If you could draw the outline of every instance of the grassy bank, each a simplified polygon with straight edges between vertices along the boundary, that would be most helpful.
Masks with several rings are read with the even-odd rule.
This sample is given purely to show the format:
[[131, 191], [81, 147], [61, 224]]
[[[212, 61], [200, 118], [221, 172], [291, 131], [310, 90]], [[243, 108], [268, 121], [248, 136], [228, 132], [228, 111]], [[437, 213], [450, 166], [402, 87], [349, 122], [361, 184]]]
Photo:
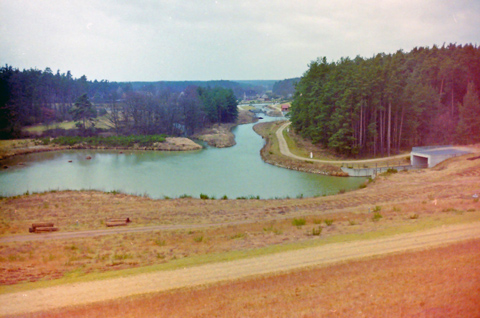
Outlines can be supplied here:
[[101, 137], [97, 136], [93, 137], [86, 137], [74, 136], [70, 137], [66, 136], [58, 137], [53, 139], [49, 138], [42, 138], [40, 140], [43, 145], [50, 145], [71, 146], [79, 144], [96, 147], [132, 147], [136, 146], [145, 147], [150, 147], [157, 143], [165, 142], [167, 135], [129, 135], [127, 136], [115, 136]]
[[319, 163], [311, 161], [302, 161], [293, 159], [282, 155], [279, 150], [278, 141], [275, 133], [284, 122], [268, 122], [266, 123], [261, 123], [254, 126], [254, 130], [265, 139], [266, 143], [260, 153], [263, 160], [270, 164], [289, 169], [294, 170], [327, 175], [338, 176], [345, 176], [339, 166]]

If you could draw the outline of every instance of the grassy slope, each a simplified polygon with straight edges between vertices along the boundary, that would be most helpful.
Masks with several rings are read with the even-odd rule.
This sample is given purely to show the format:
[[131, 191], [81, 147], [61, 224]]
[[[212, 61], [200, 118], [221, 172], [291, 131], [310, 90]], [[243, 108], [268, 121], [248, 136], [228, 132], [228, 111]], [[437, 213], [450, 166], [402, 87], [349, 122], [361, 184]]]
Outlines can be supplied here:
[[[75, 121], [64, 121], [66, 122], [56, 123], [48, 126], [44, 125], [38, 125], [27, 127], [26, 126], [25, 131], [32, 133], [41, 133], [49, 129], [59, 128], [69, 130], [67, 129], [71, 129], [76, 128], [75, 123]], [[101, 116], [103, 117], [98, 117], [95, 124], [97, 128], [101, 128], [106, 129], [110, 128], [107, 117], [105, 116]]]

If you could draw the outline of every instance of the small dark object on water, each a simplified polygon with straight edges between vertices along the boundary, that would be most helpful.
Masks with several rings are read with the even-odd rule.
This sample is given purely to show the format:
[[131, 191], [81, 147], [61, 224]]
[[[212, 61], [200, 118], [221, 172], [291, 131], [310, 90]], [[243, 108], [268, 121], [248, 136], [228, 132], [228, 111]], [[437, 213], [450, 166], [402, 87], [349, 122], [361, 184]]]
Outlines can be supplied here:
[[119, 154], [123, 154], [123, 151], [120, 151]]
[[91, 156], [87, 156], [86, 159], [87, 160], [91, 160], [93, 158]]
[[72, 160], [67, 161], [70, 163], [72, 163]]
[[263, 117], [256, 117], [259, 119], [263, 119]]
[[3, 169], [8, 169], [8, 167], [9, 166], [5, 165], [4, 164]]

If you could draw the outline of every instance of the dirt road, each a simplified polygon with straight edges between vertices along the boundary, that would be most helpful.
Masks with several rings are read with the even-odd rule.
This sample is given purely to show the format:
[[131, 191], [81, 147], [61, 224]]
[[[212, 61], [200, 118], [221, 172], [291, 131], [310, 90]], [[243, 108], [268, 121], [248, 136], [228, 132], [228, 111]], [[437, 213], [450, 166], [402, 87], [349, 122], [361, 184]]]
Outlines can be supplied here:
[[92, 230], [69, 232], [61, 232], [19, 235], [15, 235], [0, 237], [0, 243], [23, 242], [38, 241], [42, 241], [56, 239], [69, 239], [76, 238], [93, 237], [117, 234], [131, 233], [148, 232], [170, 230], [190, 229], [207, 228], [221, 225], [222, 226], [237, 225], [251, 223], [252, 221], [245, 220], [247, 221], [240, 221], [221, 223], [189, 224], [164, 225], [132, 227], [123, 227], [111, 228], [103, 230]]
[[292, 123], [287, 122], [281, 126], [276, 132], [276, 136], [278, 140], [279, 144], [279, 148], [282, 155], [299, 160], [306, 161], [311, 161], [320, 163], [333, 164], [359, 164], [377, 162], [384, 161], [390, 159], [400, 159], [405, 157], [405, 154], [401, 155], [386, 157], [382, 158], [359, 160], [324, 160], [307, 158], [298, 156], [292, 153], [291, 152], [283, 135], [283, 130]]
[[99, 281], [72, 284], [34, 290], [23, 292], [0, 295], [0, 314], [6, 316], [24, 313], [49, 310], [49, 309], [109, 300], [134, 295], [163, 291], [185, 287], [195, 286], [253, 276], [277, 273], [308, 267], [328, 264], [347, 260], [405, 251], [424, 249], [470, 239], [480, 238], [480, 223], [446, 226], [426, 231], [398, 235], [381, 239], [331, 244], [322, 246], [234, 261], [210, 264], [170, 271], [164, 271]]

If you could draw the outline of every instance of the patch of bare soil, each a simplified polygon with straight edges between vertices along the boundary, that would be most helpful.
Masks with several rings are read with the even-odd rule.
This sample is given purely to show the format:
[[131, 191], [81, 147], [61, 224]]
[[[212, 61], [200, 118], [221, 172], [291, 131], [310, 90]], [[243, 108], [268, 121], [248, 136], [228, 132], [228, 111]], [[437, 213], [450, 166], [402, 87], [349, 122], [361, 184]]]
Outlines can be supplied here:
[[152, 148], [152, 150], [169, 151], [182, 151], [197, 150], [202, 149], [202, 146], [187, 138], [177, 137], [167, 137], [165, 141], [165, 142], [160, 143], [155, 143]]
[[207, 142], [208, 145], [219, 148], [231, 147], [236, 144], [234, 134], [231, 132], [232, 128], [238, 125], [243, 124], [254, 123], [257, 119], [249, 111], [243, 110], [239, 110], [238, 115], [237, 121], [235, 123], [225, 124], [214, 124], [202, 130], [194, 135], [194, 137], [203, 141]]
[[198, 139], [204, 141], [209, 145], [213, 147], [220, 148], [233, 147], [236, 143], [234, 134], [230, 131], [236, 124], [214, 124], [209, 127], [203, 130], [194, 136]]

